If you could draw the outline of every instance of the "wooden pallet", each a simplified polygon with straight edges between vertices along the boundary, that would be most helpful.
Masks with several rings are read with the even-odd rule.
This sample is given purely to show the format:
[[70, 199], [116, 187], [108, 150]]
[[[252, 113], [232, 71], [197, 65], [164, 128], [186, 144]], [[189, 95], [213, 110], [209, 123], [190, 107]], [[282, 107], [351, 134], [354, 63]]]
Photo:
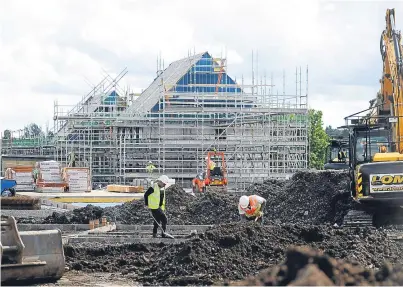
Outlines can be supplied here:
[[143, 186], [134, 186], [116, 185], [108, 185], [107, 187], [107, 191], [110, 192], [129, 193], [140, 193], [144, 192], [144, 190]]
[[41, 209], [41, 203], [39, 198], [30, 197], [26, 196], [16, 196], [14, 197], [0, 197], [0, 203], [1, 209], [25, 210], [37, 210]]

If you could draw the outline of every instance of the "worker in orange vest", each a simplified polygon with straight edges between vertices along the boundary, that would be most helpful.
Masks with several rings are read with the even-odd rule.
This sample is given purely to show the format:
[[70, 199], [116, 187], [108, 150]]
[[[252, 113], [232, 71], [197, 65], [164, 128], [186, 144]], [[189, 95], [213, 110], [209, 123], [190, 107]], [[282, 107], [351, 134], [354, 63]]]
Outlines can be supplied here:
[[262, 197], [257, 195], [254, 195], [248, 196], [245, 195], [240, 197], [238, 206], [238, 210], [241, 218], [241, 220], [251, 220], [260, 221], [261, 224], [263, 224], [263, 220], [264, 210], [266, 205], [266, 201], [267, 200]]

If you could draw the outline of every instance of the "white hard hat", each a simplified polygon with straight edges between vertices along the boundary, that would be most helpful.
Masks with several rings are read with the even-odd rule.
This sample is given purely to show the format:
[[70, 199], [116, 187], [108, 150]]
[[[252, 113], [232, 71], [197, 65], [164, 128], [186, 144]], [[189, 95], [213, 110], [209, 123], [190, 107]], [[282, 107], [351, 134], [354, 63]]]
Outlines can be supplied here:
[[244, 195], [245, 196], [241, 196], [239, 200], [239, 204], [241, 208], [245, 208], [248, 207], [249, 203], [249, 197]]
[[149, 164], [153, 163], [151, 162], [153, 161], [148, 161]]
[[169, 180], [168, 176], [164, 175], [161, 175], [158, 179], [158, 181], [160, 181], [165, 184], [168, 184]]
[[208, 160], [208, 157], [205, 157], [205, 160]]

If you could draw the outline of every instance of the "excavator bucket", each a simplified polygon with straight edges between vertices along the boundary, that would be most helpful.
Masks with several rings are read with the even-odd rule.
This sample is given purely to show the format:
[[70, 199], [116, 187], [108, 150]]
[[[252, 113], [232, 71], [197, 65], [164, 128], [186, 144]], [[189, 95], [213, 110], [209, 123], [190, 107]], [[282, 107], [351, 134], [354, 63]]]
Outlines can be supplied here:
[[14, 217], [8, 217], [7, 220], [1, 220], [1, 227], [0, 257], [1, 263], [1, 283], [15, 283], [21, 281], [29, 280], [30, 282], [49, 281], [60, 279], [63, 275], [65, 270], [65, 260], [63, 248], [61, 230], [29, 231], [18, 231], [16, 222]]

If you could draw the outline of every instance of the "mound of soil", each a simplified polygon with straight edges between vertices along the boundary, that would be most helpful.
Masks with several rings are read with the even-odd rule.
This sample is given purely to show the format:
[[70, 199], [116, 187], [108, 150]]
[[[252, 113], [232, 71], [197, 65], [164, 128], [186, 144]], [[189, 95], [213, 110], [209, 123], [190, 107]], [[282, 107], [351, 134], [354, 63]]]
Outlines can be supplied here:
[[354, 206], [347, 189], [348, 181], [348, 173], [344, 171], [308, 171], [304, 172], [299, 172], [293, 175], [289, 181], [275, 181], [271, 180], [259, 185], [254, 185], [249, 191], [267, 198], [266, 217], [271, 221], [287, 223], [306, 223], [310, 224], [337, 223], [340, 225], [344, 215]]
[[344, 258], [368, 268], [381, 267], [383, 261], [397, 262], [403, 258], [402, 252], [397, 244], [389, 240], [384, 232], [373, 229], [348, 230], [333, 229], [328, 226], [296, 225], [285, 225], [263, 226], [253, 223], [233, 223], [216, 226], [185, 243], [177, 244], [134, 244], [115, 246], [101, 245], [65, 246], [65, 253], [68, 266], [73, 269], [88, 271], [120, 272], [138, 282], [149, 284], [178, 285], [207, 285], [228, 280], [241, 280], [251, 275], [255, 275], [260, 270], [274, 266], [284, 261], [287, 249], [291, 246], [307, 246], [324, 251], [327, 255], [337, 258]]
[[[332, 171], [308, 171], [296, 173], [289, 181], [268, 180], [261, 184], [252, 185], [244, 194], [257, 194], [267, 199], [266, 213], [266, 223], [271, 224], [271, 222], [284, 223], [307, 223], [311, 224], [336, 223], [341, 224], [342, 219], [351, 207], [353, 203], [346, 190], [348, 176], [346, 172]], [[168, 224], [218, 224], [234, 222], [239, 220], [237, 205], [238, 199], [243, 194], [218, 193], [210, 192], [193, 196], [187, 193], [176, 184], [167, 188], [166, 195]], [[45, 219], [42, 223], [88, 223], [89, 220], [107, 216], [110, 221], [126, 224], [152, 224], [153, 221], [148, 210], [144, 205], [144, 201], [141, 199], [126, 203], [120, 206], [104, 208], [89, 206], [61, 214], [55, 212], [52, 216]]]
[[[166, 189], [166, 212], [168, 219], [168, 224], [206, 224], [227, 223], [239, 220], [239, 216], [237, 212], [237, 205], [238, 196], [232, 194], [212, 193], [197, 194], [197, 197], [187, 193], [177, 185], [173, 185]], [[144, 206], [144, 199], [140, 199], [125, 203], [121, 206], [101, 208], [90, 205], [86, 207], [77, 209], [71, 212], [67, 212], [62, 214], [55, 212], [41, 223], [58, 223], [62, 224], [69, 223], [87, 223], [91, 220], [105, 216], [111, 221], [126, 224], [152, 224], [153, 220], [148, 209]]]
[[402, 266], [398, 266], [392, 267], [390, 264], [386, 263], [377, 271], [365, 268], [357, 264], [342, 260], [337, 260], [325, 255], [321, 252], [306, 247], [290, 248], [287, 252], [285, 263], [263, 271], [258, 275], [230, 285], [237, 286], [284, 286], [288, 285], [297, 286], [346, 286], [395, 285], [402, 286], [403, 282], [403, 270]]
[[71, 211], [62, 213], [55, 212], [50, 216], [44, 219], [42, 223], [49, 224], [84, 224], [89, 223], [90, 220], [101, 218], [104, 212], [103, 208], [91, 205], [87, 205], [85, 208], [81, 208], [75, 209]]
[[[89, 223], [89, 220], [102, 218], [102, 216], [106, 216], [109, 221], [117, 222], [125, 224], [152, 224], [153, 221], [149, 211], [144, 205], [144, 201], [141, 197], [141, 199], [125, 203], [119, 206], [102, 208], [91, 205], [82, 208], [78, 208], [72, 211], [61, 214], [57, 212], [55, 212], [50, 216], [44, 219], [42, 223], [56, 223], [60, 224], [73, 223], [83, 223], [81, 224]], [[173, 185], [166, 189], [166, 204], [168, 208], [168, 216], [172, 216], [172, 218], [182, 218], [181, 210], [183, 210], [182, 206], [193, 199], [192, 195], [186, 193], [182, 188], [177, 185]], [[176, 224], [171, 222], [169, 220], [169, 224]]]

